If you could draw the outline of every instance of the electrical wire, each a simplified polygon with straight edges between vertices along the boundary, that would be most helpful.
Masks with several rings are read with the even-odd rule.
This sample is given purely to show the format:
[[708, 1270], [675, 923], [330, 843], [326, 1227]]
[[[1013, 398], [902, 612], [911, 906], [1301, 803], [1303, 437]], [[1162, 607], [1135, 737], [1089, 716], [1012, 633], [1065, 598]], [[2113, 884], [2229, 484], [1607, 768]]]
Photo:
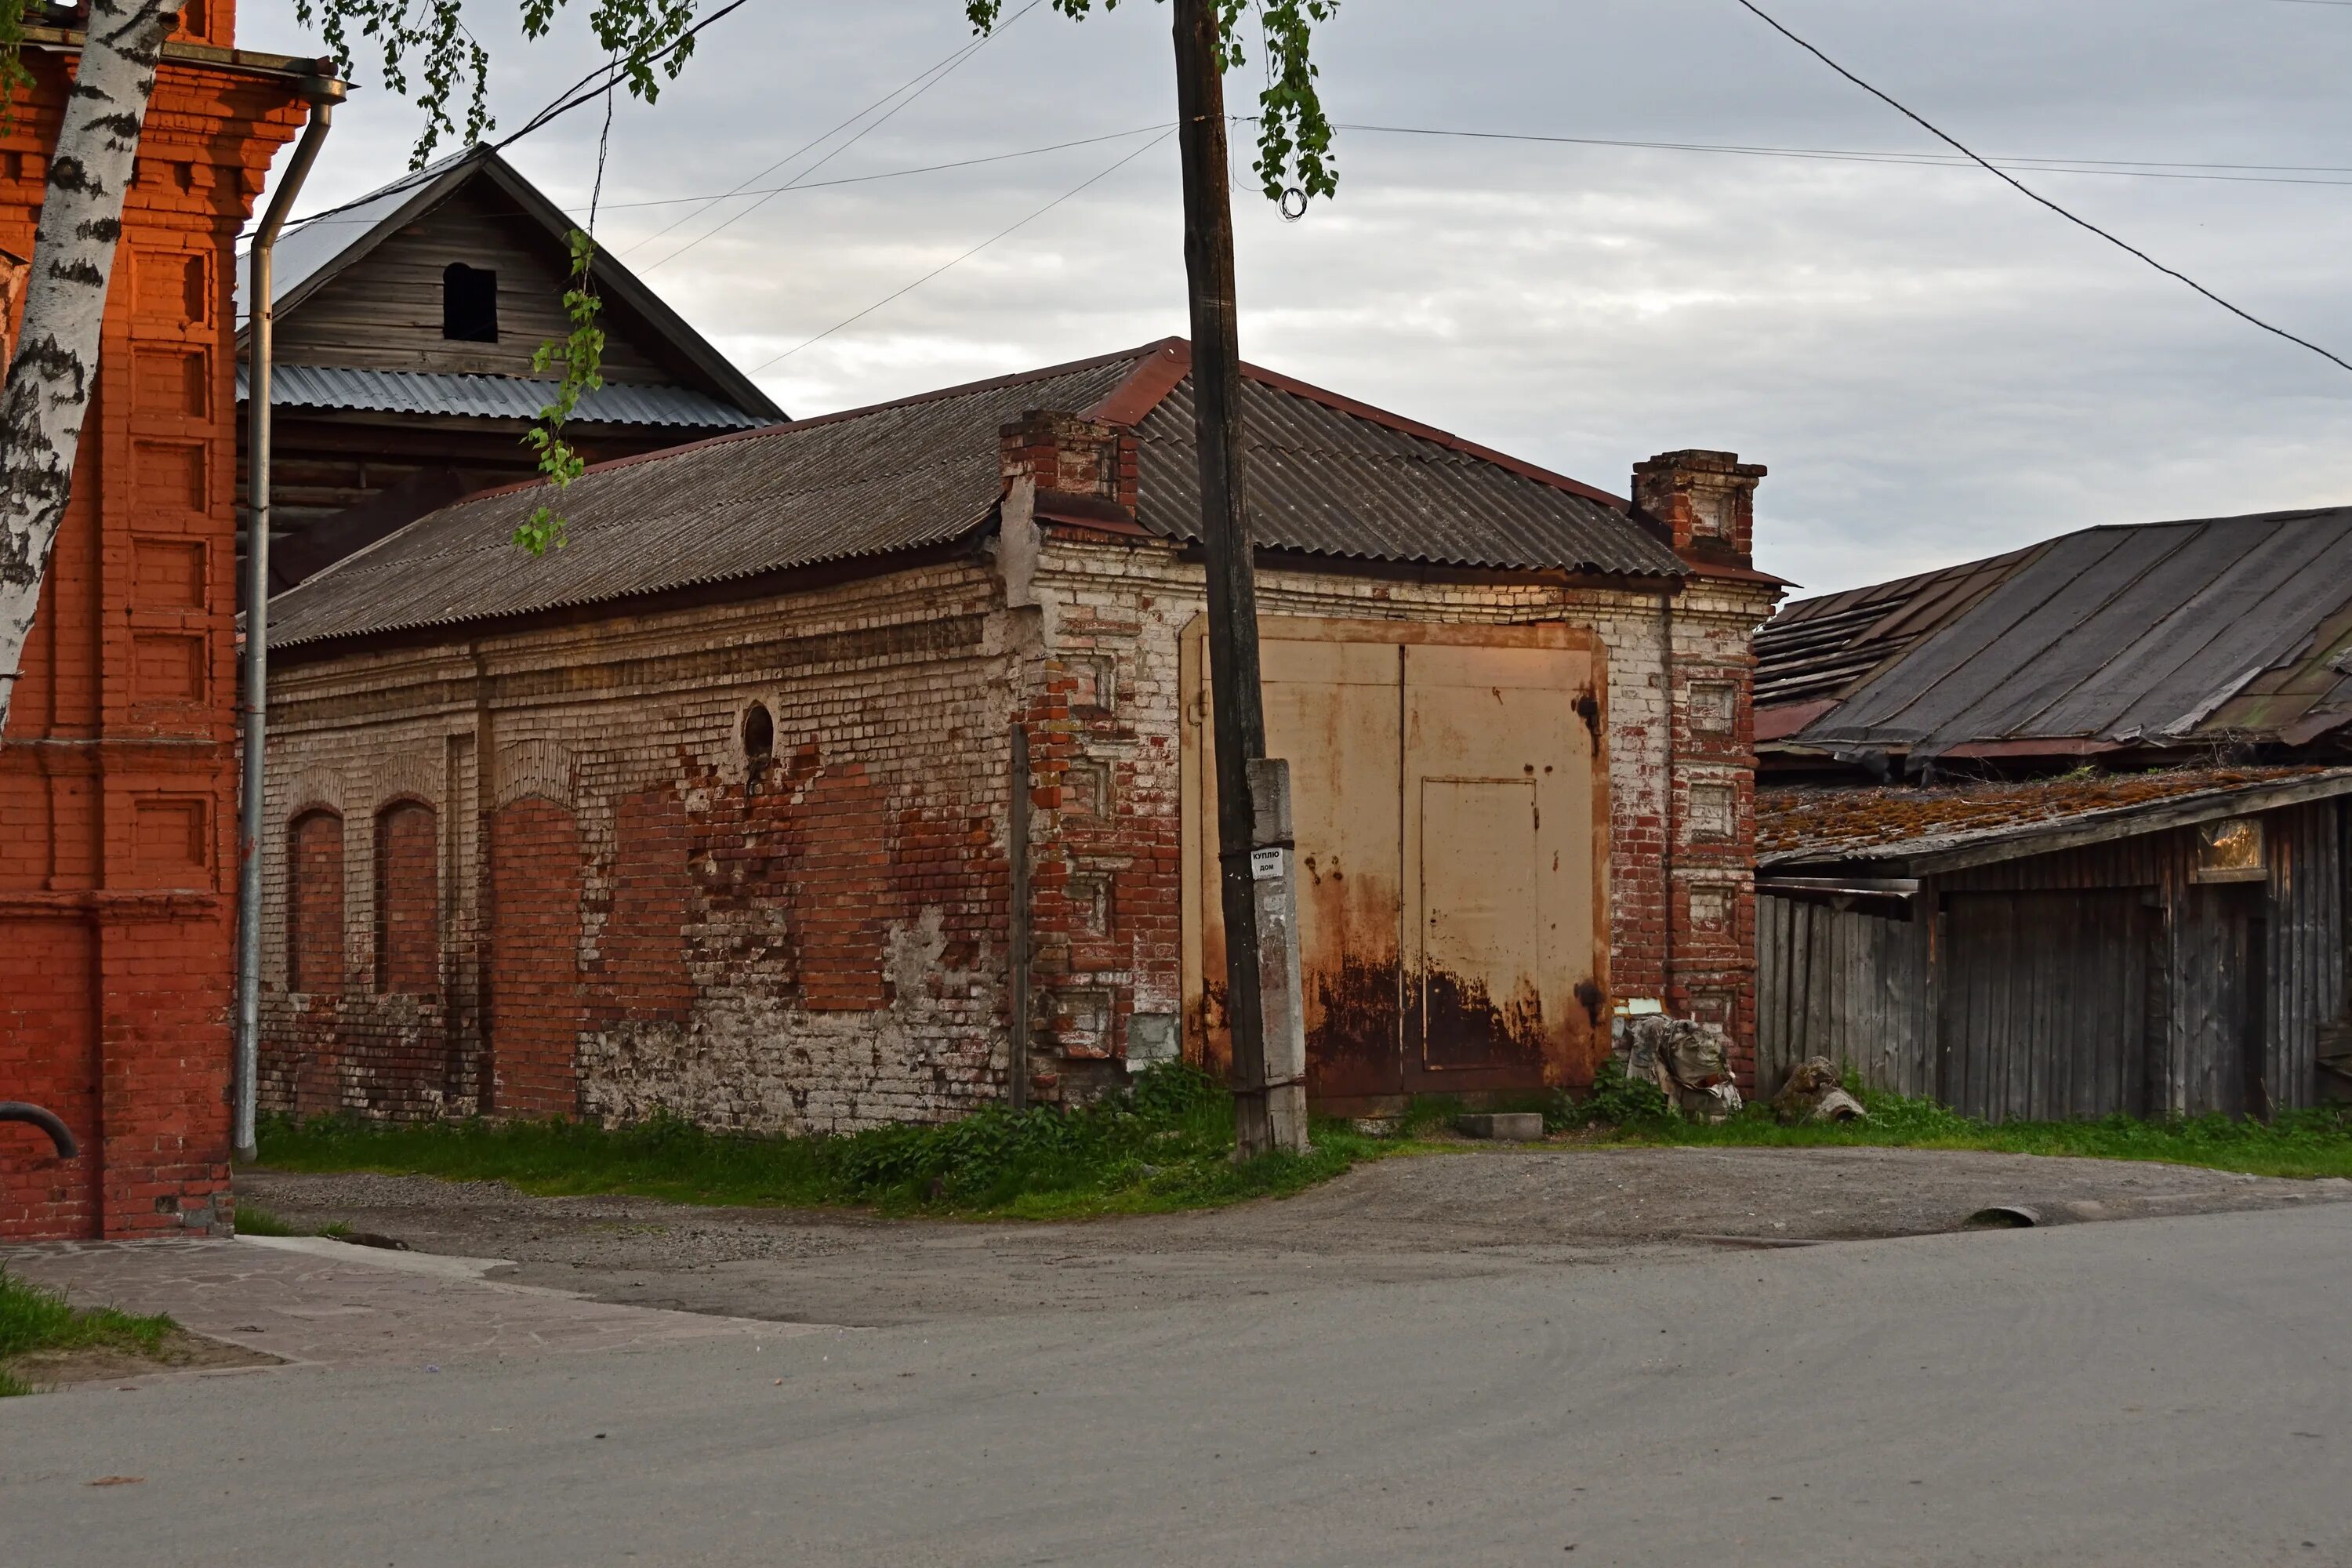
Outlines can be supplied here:
[[[803, 177], [818, 170], [906, 109], [1044, 1], [1031, 0], [1023, 9], [950, 58], [898, 102], [803, 172]], [[800, 183], [798, 178], [783, 186], [761, 195], [759, 199], [645, 268], [648, 272], [667, 265], [766, 205], [777, 194]]]
[[[625, 63], [617, 60], [588, 74], [530, 119], [521, 129], [490, 144], [493, 149], [501, 149], [543, 127], [556, 118], [604, 94], [617, 79]], [[644, 59], [643, 64], [649, 68], [667, 59], [689, 44], [699, 33], [749, 4], [749, 0], [732, 0], [682, 31], [679, 36]], [[633, 58], [627, 65], [638, 63]]]
[[[618, 79], [619, 61], [608, 61], [607, 65], [588, 73], [541, 109], [521, 129], [488, 145], [492, 150], [501, 150], [576, 107], [606, 94]], [[422, 170], [415, 170], [390, 184], [353, 199], [287, 223], [280, 230], [280, 238], [332, 216], [415, 188], [438, 177], [451, 160], [445, 159]], [[749, 0], [734, 0], [698, 21], [646, 60], [647, 65], [656, 64], [668, 58], [698, 34], [749, 4]], [[602, 79], [601, 86], [587, 87]]]
[[[1012, 161], [1073, 148], [1096, 145], [1152, 132], [1173, 129], [1168, 122], [1063, 142], [1019, 151], [820, 181], [796, 182], [755, 192], [740, 190], [723, 194], [779, 194], [790, 190], [812, 191], [900, 178]], [[707, 200], [699, 195], [606, 204], [607, 210], [637, 209]]]
[[2047, 209], [2136, 257], [2157, 270], [2178, 280], [2213, 303], [2265, 331], [2303, 347], [2351, 373], [2352, 363], [2309, 341], [2252, 314], [2184, 274], [2036, 192], [1886, 93], [1850, 71], [1769, 16], [1751, 0], [1735, 2], [1845, 79], [1885, 102], [1974, 163]]
[[[809, 175], [895, 114], [969, 58], [989, 41], [994, 32], [1003, 30], [1033, 10], [1042, 0], [1030, 0], [1029, 4], [989, 35], [967, 44], [824, 132], [728, 191], [708, 197], [685, 198], [701, 203], [695, 212], [682, 215], [661, 229], [634, 243], [625, 254], [635, 251], [709, 209], [712, 205], [738, 195], [755, 194], [766, 196], [799, 184]], [[806, 153], [842, 131], [912, 89], [912, 94], [878, 120], [834, 150], [786, 184], [753, 193], [746, 188]], [[663, 258], [664, 262], [681, 253], [698, 240]], [[725, 222], [708, 232], [714, 233], [726, 226]]]
[[1141, 155], [1164, 142], [1175, 131], [1171, 125], [1149, 142], [1128, 153], [1085, 181], [956, 257], [847, 318], [753, 367], [749, 374], [755, 375], [871, 314], [1006, 237], [1077, 195]]
[[[1673, 142], [1524, 133], [1357, 123], [1337, 123], [1334, 131], [1442, 138], [1811, 159], [1929, 167], [1974, 168], [1977, 161], [1944, 153]], [[1992, 163], [2032, 172], [2336, 186], [2352, 184], [2352, 181], [2293, 179], [2238, 171], [2352, 174], [2352, 165], [2253, 164], [2084, 159], [2021, 156], [1990, 159]]]

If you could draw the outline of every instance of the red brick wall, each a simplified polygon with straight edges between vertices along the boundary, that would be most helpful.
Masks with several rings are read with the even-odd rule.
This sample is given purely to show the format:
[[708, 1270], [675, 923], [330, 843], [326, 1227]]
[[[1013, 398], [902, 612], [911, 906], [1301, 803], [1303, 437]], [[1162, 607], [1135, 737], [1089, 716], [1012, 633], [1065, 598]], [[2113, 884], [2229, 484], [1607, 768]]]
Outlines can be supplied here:
[[[1009, 700], [983, 567], [963, 561], [795, 596], [782, 616], [772, 600], [495, 637], [450, 675], [474, 695], [457, 704], [404, 709], [408, 654], [281, 660], [273, 679], [270, 819], [282, 823], [331, 801], [354, 824], [401, 798], [430, 802], [439, 814], [444, 994], [435, 1018], [402, 1014], [403, 1052], [389, 1048], [394, 995], [346, 996], [331, 1020], [303, 1012], [281, 966], [264, 975], [266, 1105], [290, 1110], [312, 1062], [335, 1062], [341, 1107], [367, 1115], [686, 1113], [714, 1126], [840, 1128], [949, 1115], [1003, 1096]], [[371, 973], [382, 939], [367, 918], [346, 938], [351, 973]], [[284, 866], [272, 866], [266, 926], [282, 930], [293, 891]], [[772, 754], [747, 756], [743, 723], [756, 702], [771, 715]], [[371, 909], [379, 895], [354, 858], [351, 908]]]
[[497, 810], [490, 829], [490, 898], [494, 912], [487, 986], [488, 1049], [493, 1081], [490, 1108], [500, 1115], [525, 1117], [573, 1116], [581, 1110], [576, 1039], [584, 1021], [584, 994], [578, 965], [582, 899], [582, 848], [578, 825], [569, 808], [541, 796], [526, 796]]
[[[53, 557], [0, 753], [0, 1097], [34, 1099], [60, 1110], [83, 1138], [83, 1155], [63, 1165], [21, 1127], [0, 1130], [0, 1237], [133, 1235], [221, 1223], [227, 1215], [229, 1013], [233, 924], [235, 442], [231, 280], [235, 240], [277, 147], [298, 131], [303, 114], [284, 82], [170, 62], [160, 72], [109, 296], [93, 406], [84, 432], [67, 521]], [[26, 52], [37, 82], [16, 97], [0, 142], [0, 248], [29, 254], [65, 80], [58, 55]], [[229, 38], [230, 8], [214, 0], [203, 26], [215, 42]]]
[[375, 990], [380, 994], [429, 996], [440, 991], [438, 842], [436, 815], [430, 805], [404, 800], [377, 814], [375, 825]]
[[[0, 1093], [47, 1105], [66, 1121], [89, 1149], [99, 1131], [100, 1054], [92, 996], [100, 952], [100, 932], [89, 923], [53, 919], [0, 919], [0, 972], [6, 983], [0, 994]], [[98, 1184], [103, 1162], [87, 1154], [74, 1161], [54, 1160], [47, 1136], [26, 1125], [0, 1124], [0, 1237], [81, 1237], [98, 1235], [103, 1216]]]
[[290, 892], [287, 927], [287, 957], [289, 990], [316, 998], [336, 998], [343, 993], [345, 889], [342, 819], [334, 813], [315, 809], [296, 819], [288, 837], [287, 850]]
[[898, 914], [893, 892], [887, 801], [862, 763], [852, 762], [825, 769], [811, 780], [793, 814], [791, 882], [801, 952], [799, 967], [803, 1005], [813, 1011], [872, 1011], [887, 1003], [883, 962], [886, 933]]

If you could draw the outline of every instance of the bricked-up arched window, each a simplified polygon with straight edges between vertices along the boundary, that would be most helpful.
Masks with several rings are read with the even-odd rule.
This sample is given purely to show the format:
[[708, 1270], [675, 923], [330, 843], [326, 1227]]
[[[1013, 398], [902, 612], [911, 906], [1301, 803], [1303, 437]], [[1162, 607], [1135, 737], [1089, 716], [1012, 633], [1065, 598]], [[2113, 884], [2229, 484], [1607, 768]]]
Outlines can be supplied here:
[[436, 812], [428, 805], [405, 800], [386, 807], [377, 817], [375, 832], [375, 989], [383, 994], [431, 994], [439, 991], [437, 842]]
[[344, 874], [341, 817], [336, 813], [320, 808], [296, 817], [289, 830], [288, 924], [288, 986], [291, 992], [328, 995], [340, 994], [342, 986]]

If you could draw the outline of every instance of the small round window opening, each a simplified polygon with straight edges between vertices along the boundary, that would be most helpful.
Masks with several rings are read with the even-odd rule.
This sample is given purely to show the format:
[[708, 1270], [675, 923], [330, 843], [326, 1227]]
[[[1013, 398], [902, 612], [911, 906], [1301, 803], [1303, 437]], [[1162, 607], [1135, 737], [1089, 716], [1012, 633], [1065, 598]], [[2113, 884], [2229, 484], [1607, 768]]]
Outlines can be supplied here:
[[772, 761], [774, 750], [774, 726], [771, 713], [764, 704], [753, 702], [746, 711], [741, 727], [741, 738], [746, 759], [755, 776]]

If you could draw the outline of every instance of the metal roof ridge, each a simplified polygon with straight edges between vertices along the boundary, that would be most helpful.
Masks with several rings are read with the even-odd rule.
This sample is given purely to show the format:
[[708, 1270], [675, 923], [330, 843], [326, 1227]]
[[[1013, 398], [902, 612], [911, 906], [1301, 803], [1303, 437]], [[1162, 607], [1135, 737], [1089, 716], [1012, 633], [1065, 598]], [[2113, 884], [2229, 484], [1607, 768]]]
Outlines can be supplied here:
[[2168, 527], [2294, 521], [2336, 514], [2352, 515], [2352, 501], [2319, 507], [2279, 509], [2200, 518], [2194, 517], [2088, 525], [2075, 532], [2118, 531]]

